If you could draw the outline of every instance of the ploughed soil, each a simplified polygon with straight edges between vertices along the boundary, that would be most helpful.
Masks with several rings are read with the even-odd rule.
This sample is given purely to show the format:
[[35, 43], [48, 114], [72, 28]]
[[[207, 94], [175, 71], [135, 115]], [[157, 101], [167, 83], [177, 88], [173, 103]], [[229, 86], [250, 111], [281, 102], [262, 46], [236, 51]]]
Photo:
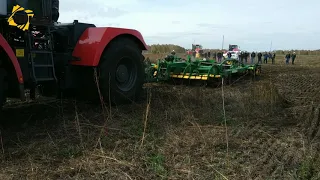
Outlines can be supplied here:
[[163, 83], [146, 84], [144, 96], [139, 103], [115, 107], [111, 107], [70, 100], [54, 100], [40, 97], [37, 101], [24, 103], [11, 103], [5, 108], [1, 131], [0, 152], [0, 179], [103, 179], [253, 179], [320, 179], [319, 143], [320, 139], [319, 117], [320, 93], [320, 56], [298, 56], [295, 65], [285, 65], [281, 55], [274, 65], [268, 64], [262, 66], [262, 74], [260, 80], [254, 81], [241, 79], [230, 86], [206, 87], [167, 84]]

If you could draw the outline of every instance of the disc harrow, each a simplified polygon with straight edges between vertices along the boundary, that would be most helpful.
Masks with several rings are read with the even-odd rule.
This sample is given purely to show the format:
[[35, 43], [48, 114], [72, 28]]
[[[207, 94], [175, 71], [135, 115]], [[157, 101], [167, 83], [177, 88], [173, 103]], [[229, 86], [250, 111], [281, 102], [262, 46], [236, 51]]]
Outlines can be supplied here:
[[250, 75], [255, 79], [261, 72], [261, 64], [244, 64], [237, 60], [232, 58], [226, 59], [219, 63], [214, 59], [208, 59], [204, 58], [202, 59], [189, 56], [185, 59], [173, 55], [169, 55], [163, 59], [158, 59], [156, 63], [150, 63], [150, 61], [147, 61], [146, 72], [146, 82], [155, 82], [168, 81], [174, 79], [189, 80], [198, 80], [210, 82], [217, 81], [221, 81], [221, 78], [229, 79], [236, 77]]

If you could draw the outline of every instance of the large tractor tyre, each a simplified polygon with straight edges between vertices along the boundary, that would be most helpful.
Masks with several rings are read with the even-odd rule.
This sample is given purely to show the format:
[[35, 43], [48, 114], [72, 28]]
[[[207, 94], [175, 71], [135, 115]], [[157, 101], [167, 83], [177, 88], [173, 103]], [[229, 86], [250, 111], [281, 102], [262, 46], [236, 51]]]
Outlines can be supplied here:
[[108, 102], [114, 105], [124, 104], [136, 101], [140, 96], [142, 89], [145, 75], [143, 62], [144, 58], [141, 50], [138, 44], [132, 40], [128, 38], [120, 38], [111, 42], [104, 52], [103, 52], [99, 67], [99, 85], [100, 91], [104, 101]]
[[6, 77], [5, 79], [6, 75], [6, 71], [4, 69], [0, 68], [0, 111], [1, 111], [4, 104], [5, 104], [7, 96], [6, 98], [6, 96], [7, 86], [8, 88], [7, 84]]

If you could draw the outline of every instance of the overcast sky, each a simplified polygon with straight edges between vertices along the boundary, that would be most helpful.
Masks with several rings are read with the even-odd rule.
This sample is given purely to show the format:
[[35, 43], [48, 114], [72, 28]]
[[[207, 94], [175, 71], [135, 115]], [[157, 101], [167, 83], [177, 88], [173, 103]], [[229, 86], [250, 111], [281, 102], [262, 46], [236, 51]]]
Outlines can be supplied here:
[[250, 51], [269, 50], [272, 40], [272, 49], [320, 49], [320, 25], [317, 20], [320, 16], [319, 8], [320, 4], [320, 0], [309, 0], [305, 1], [297, 0], [271, 0], [265, 1], [259, 0], [240, 0], [242, 1], [228, 0], [219, 1], [211, 0], [198, 0], [194, 1], [188, 0], [118, 0], [114, 1], [100, 0], [64, 0], [60, 2], [60, 22], [72, 22], [75, 18], [82, 22], [94, 23], [97, 26], [110, 26], [132, 28], [139, 30], [143, 35], [147, 44], [163, 44], [165, 43], [176, 44], [190, 49], [193, 42], [203, 45], [204, 48], [221, 48], [223, 34], [225, 38], [224, 47], [226, 47], [230, 44], [238, 44], [241, 49]]

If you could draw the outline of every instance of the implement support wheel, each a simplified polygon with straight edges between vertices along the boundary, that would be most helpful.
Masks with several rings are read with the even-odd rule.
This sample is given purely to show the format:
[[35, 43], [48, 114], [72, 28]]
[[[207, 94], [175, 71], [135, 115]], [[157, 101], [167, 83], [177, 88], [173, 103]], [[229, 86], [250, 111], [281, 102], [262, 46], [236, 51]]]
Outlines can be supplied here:
[[142, 87], [144, 82], [144, 66], [143, 62], [144, 58], [141, 49], [138, 44], [129, 38], [118, 38], [111, 42], [105, 50], [102, 56], [100, 65], [99, 66], [99, 75], [100, 73], [99, 81], [100, 91], [102, 96], [104, 100], [110, 103], [117, 105], [128, 103], [135, 101], [138, 99], [142, 91]]
[[261, 72], [261, 67], [258, 67], [254, 70], [253, 75], [253, 80], [259, 80], [259, 79]]

